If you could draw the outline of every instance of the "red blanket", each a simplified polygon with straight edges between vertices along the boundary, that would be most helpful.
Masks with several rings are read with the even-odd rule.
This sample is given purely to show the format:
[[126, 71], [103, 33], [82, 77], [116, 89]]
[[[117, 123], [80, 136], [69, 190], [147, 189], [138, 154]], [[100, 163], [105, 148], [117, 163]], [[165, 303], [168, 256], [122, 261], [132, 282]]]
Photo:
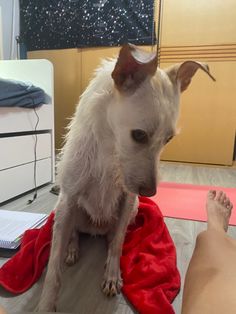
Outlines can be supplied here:
[[[121, 259], [121, 268], [124, 285], [123, 286], [123, 293], [139, 313], [148, 314], [170, 314], [174, 313], [171, 303], [178, 293], [180, 286], [180, 278], [179, 273], [176, 267], [176, 253], [174, 245], [164, 222], [162, 214], [156, 204], [148, 198], [140, 197], [139, 211], [136, 220], [135, 224], [129, 226], [123, 248], [123, 253]], [[31, 287], [40, 277], [48, 261], [51, 239], [54, 213], [51, 213], [45, 225], [40, 229], [34, 229], [26, 231], [23, 238], [20, 250], [17, 254], [4, 264], [0, 270], [0, 284], [7, 290], [15, 294], [22, 293]]]

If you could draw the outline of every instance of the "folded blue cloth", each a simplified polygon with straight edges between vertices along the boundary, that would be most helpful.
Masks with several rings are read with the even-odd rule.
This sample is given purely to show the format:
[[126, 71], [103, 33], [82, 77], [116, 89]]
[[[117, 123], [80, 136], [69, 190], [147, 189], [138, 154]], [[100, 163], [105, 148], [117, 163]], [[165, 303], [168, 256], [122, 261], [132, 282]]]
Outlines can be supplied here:
[[4, 79], [0, 78], [0, 107], [17, 107], [34, 108], [46, 103], [47, 103], [47, 96], [44, 91], [40, 88], [35, 86], [30, 83], [26, 83], [19, 81]]

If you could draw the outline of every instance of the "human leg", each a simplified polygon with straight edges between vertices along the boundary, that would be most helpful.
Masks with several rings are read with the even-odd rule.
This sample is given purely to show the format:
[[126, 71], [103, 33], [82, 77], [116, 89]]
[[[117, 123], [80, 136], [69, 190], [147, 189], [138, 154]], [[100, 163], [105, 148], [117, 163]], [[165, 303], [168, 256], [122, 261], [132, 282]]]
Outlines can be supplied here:
[[207, 198], [207, 202], [206, 206], [208, 218], [208, 225], [207, 230], [198, 235], [194, 252], [189, 265], [185, 280], [182, 309], [182, 314], [206, 314], [211, 313], [218, 314], [230, 314], [236, 312], [236, 298], [235, 294], [236, 286], [236, 241], [229, 237], [226, 233], [232, 208], [231, 202], [223, 192], [210, 191]]

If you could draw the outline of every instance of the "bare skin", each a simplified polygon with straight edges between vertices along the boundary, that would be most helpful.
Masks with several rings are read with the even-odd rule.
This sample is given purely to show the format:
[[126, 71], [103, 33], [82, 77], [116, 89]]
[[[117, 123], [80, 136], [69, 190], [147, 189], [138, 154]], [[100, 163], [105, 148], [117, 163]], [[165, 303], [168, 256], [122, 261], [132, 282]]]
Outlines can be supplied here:
[[4, 309], [0, 306], [0, 314], [7, 314]]
[[207, 198], [206, 208], [207, 212], [208, 220], [208, 229], [215, 229], [219, 231], [223, 231], [227, 232], [230, 217], [233, 206], [226, 194], [221, 191], [217, 193], [215, 192], [217, 191], [209, 191]]
[[233, 206], [226, 194], [222, 192], [210, 191], [207, 197], [206, 207], [208, 219], [208, 223], [207, 230], [199, 234], [196, 241], [196, 245], [190, 262], [185, 281], [183, 299], [182, 314], [229, 314], [236, 313], [236, 299], [235, 295], [236, 281], [236, 240], [229, 237], [226, 233], [228, 226], [231, 213]]

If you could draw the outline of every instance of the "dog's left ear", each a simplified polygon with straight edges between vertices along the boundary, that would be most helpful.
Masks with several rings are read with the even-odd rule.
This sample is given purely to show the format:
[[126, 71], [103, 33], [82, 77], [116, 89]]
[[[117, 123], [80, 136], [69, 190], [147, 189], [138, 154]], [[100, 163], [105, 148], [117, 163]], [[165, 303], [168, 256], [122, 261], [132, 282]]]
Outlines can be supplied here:
[[198, 69], [202, 69], [205, 73], [207, 73], [210, 78], [215, 82], [215, 78], [210, 74], [208, 65], [204, 63], [193, 61], [187, 61], [181, 64], [177, 64], [165, 70], [173, 84], [178, 84], [179, 81], [180, 85], [180, 88], [181, 92], [182, 92], [187, 89], [187, 88], [190, 83], [192, 78]]
[[157, 67], [157, 53], [150, 53], [142, 50], [135, 46], [136, 45], [128, 44], [122, 47], [120, 51], [118, 59], [114, 69], [112, 73], [112, 77], [114, 81], [116, 88], [120, 91], [132, 91], [136, 89], [148, 76], [152, 76], [155, 74]]

